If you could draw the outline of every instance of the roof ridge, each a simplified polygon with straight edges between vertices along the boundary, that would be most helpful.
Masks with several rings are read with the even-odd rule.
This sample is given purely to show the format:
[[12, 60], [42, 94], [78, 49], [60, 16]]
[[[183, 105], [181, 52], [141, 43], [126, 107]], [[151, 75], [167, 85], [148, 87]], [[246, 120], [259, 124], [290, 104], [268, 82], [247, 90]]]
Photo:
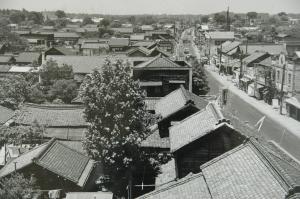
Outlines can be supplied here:
[[272, 157], [268, 154], [260, 144], [260, 143], [253, 138], [251, 138], [250, 141], [253, 147], [255, 147], [256, 150], [265, 161], [268, 165], [273, 171], [273, 172], [277, 174], [280, 179], [289, 187], [295, 188], [297, 185], [294, 181], [285, 171]]
[[54, 104], [42, 104], [28, 103], [24, 103], [22, 107], [28, 107], [44, 109], [52, 109], [59, 110], [63, 109], [74, 110], [83, 109], [84, 107], [84, 105], [77, 105], [71, 104], [73, 105], [69, 104], [68, 105], [64, 104], [62, 105]]
[[[176, 179], [168, 182], [159, 186], [158, 189], [153, 190], [153, 191], [141, 196], [141, 197], [138, 198], [147, 198], [148, 196], [155, 195], [157, 194], [165, 191], [178, 186], [195, 179], [202, 176], [203, 178], [204, 176], [204, 175], [202, 172], [195, 174], [194, 173], [190, 173], [191, 175], [188, 174], [188, 175], [180, 179]], [[166, 186], [167, 187], [159, 188], [162, 186]], [[173, 181], [173, 185], [172, 183]]]

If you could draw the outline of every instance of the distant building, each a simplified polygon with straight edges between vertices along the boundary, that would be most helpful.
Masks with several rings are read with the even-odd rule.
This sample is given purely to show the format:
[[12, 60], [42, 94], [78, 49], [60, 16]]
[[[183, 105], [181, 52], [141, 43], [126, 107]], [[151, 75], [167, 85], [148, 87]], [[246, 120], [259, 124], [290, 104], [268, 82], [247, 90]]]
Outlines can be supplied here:
[[161, 97], [166, 95], [180, 87], [180, 85], [185, 85], [183, 86], [191, 92], [192, 86], [192, 69], [190, 65], [183, 61], [173, 61], [166, 57], [161, 55], [158, 55], [150, 60], [136, 65], [134, 63], [133, 72], [133, 78], [140, 81], [140, 85], [146, 92], [148, 97]]
[[115, 52], [123, 52], [127, 50], [128, 50], [129, 46], [129, 39], [127, 38], [111, 38], [108, 44], [109, 46], [110, 51]]

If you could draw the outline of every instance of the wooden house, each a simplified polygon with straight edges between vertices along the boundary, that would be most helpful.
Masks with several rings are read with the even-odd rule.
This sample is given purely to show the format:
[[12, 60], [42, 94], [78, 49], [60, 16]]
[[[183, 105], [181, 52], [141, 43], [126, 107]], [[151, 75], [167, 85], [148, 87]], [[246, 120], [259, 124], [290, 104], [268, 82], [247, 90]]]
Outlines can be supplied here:
[[180, 179], [175, 178], [170, 170], [176, 170], [175, 166], [170, 166], [166, 170], [163, 166], [163, 173], [159, 177], [163, 175], [167, 180], [153, 191], [137, 198], [138, 199], [171, 199], [194, 198], [212, 199], [233, 198], [288, 199], [294, 199], [299, 198], [300, 192], [299, 187], [300, 181], [298, 176], [300, 176], [299, 165], [290, 163], [291, 158], [278, 148], [276, 148], [277, 152], [251, 138], [242, 144], [211, 160], [199, 167], [200, 172], [196, 174], [191, 173], [185, 177]]
[[191, 172], [196, 173], [200, 172], [200, 166], [209, 161], [232, 149], [242, 143], [244, 138], [240, 133], [236, 132], [230, 124], [228, 120], [226, 120], [220, 110], [215, 105], [210, 103], [205, 109], [201, 110], [183, 120], [178, 124], [171, 127], [170, 130], [170, 151], [174, 154], [176, 163], [177, 175], [180, 179]]
[[108, 44], [109, 46], [110, 51], [115, 52], [123, 52], [127, 50], [128, 50], [129, 46], [129, 42], [130, 43], [128, 38], [111, 38]]
[[101, 164], [97, 163], [86, 155], [82, 154], [63, 144], [54, 138], [49, 141], [34, 148], [22, 154], [13, 161], [8, 162], [0, 171], [0, 178], [8, 177], [9, 176], [16, 172], [21, 173], [28, 178], [35, 179], [41, 190], [46, 190], [46, 194], [48, 195], [48, 190], [61, 190], [62, 194], [61, 197], [64, 197], [66, 192], [75, 191], [98, 191], [95, 182], [103, 173]]
[[15, 57], [15, 64], [18, 65], [29, 65], [35, 63], [39, 65], [42, 63], [42, 54], [38, 52], [23, 52], [19, 54], [19, 55]]
[[159, 55], [147, 61], [133, 66], [133, 78], [140, 81], [140, 85], [146, 92], [148, 97], [160, 97], [164, 96], [177, 89], [182, 84], [187, 89], [191, 91], [192, 87], [192, 68], [189, 64], [184, 61], [174, 61], [162, 55]]

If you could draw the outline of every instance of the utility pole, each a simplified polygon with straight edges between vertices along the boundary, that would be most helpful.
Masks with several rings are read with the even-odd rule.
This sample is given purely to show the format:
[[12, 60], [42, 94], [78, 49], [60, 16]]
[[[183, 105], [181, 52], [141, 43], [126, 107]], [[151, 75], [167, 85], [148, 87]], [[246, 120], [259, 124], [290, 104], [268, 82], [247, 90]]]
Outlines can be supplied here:
[[282, 74], [281, 88], [280, 99], [280, 113], [282, 116], [283, 101], [284, 93], [283, 89], [285, 77], [285, 73], [286, 65], [285, 56], [282, 52], [282, 54], [280, 54], [279, 59], [279, 65], [283, 67]]
[[243, 76], [243, 52], [241, 49], [240, 56], [240, 67], [239, 82], [239, 86], [241, 89], [241, 80]]
[[222, 63], [222, 43], [221, 46], [220, 51], [219, 64], [219, 74], [220, 74]]

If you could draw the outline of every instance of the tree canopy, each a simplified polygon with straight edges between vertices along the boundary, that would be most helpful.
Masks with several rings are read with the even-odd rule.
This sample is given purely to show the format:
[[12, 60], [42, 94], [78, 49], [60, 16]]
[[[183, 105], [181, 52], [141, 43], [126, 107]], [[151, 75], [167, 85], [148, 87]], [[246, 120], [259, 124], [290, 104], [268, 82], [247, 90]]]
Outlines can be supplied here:
[[55, 13], [55, 15], [59, 18], [65, 18], [66, 17], [66, 13], [65, 12], [61, 10], [57, 10]]
[[94, 24], [93, 20], [89, 17], [84, 17], [82, 24], [83, 25], [90, 24]]
[[103, 162], [106, 171], [110, 176], [114, 184], [113, 190], [117, 195], [122, 193], [125, 189], [127, 181], [130, 177], [126, 174], [133, 172], [134, 169], [140, 167], [137, 165], [154, 164], [154, 162], [149, 163], [149, 157], [139, 147], [140, 142], [146, 138], [150, 133], [149, 126], [152, 120], [150, 114], [145, 110], [144, 97], [142, 90], [139, 88], [139, 84], [132, 79], [130, 74], [131, 70], [129, 64], [124, 64], [120, 60], [112, 64], [108, 59], [102, 68], [102, 72], [95, 71], [85, 79], [81, 87], [81, 95], [86, 108], [84, 112], [86, 120], [90, 125], [83, 141], [84, 147], [90, 156]]
[[208, 85], [207, 77], [204, 70], [203, 66], [201, 66], [197, 60], [194, 60], [192, 64], [193, 70], [192, 81], [192, 92], [198, 95], [206, 95], [209, 91], [210, 89]]

